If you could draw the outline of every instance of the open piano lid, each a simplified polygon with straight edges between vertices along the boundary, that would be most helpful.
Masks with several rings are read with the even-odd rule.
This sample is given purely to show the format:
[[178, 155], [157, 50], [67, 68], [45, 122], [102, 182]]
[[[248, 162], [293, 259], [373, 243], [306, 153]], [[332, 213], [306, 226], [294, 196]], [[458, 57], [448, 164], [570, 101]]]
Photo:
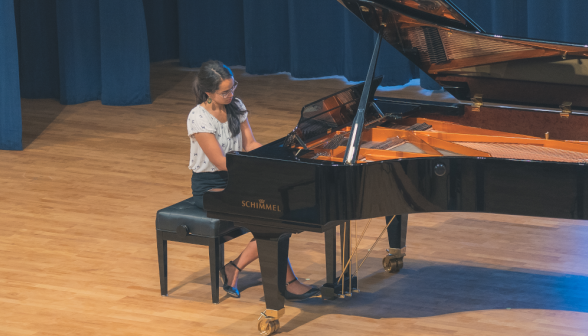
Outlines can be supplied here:
[[384, 25], [383, 38], [430, 76], [456, 98], [460, 100], [509, 105], [540, 110], [555, 110], [568, 109], [588, 111], [588, 45], [581, 45], [492, 35], [486, 33], [449, 0], [337, 0], [376, 32]]

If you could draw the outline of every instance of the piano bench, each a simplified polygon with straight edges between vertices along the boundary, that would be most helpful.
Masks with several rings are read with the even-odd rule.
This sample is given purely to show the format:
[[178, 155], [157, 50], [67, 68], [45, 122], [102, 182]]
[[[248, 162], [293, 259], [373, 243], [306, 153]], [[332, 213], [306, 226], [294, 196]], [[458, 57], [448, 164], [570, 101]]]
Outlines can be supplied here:
[[209, 246], [209, 251], [211, 284], [212, 292], [212, 303], [219, 304], [219, 270], [224, 264], [224, 243], [249, 232], [244, 228], [238, 227], [231, 222], [208, 218], [205, 211], [195, 205], [191, 197], [185, 200], [158, 211], [156, 217], [156, 229], [159, 269], [161, 295], [167, 296], [168, 292], [167, 271], [167, 241], [172, 241]]

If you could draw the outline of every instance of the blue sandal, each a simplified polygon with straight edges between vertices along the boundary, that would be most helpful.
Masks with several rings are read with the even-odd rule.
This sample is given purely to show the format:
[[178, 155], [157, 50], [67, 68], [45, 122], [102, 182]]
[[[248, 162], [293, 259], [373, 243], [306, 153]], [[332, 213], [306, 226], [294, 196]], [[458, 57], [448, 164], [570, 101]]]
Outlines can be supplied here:
[[[239, 290], [235, 287], [230, 286], [228, 283], [228, 277], [227, 277], [225, 269], [226, 265], [221, 268], [219, 272], [223, 282], [223, 290], [225, 290], [229, 296], [233, 297], [238, 298], [240, 297], [240, 293]], [[229, 264], [230, 264], [234, 267], [240, 272], [242, 271], [233, 261], [229, 261], [228, 265]]]

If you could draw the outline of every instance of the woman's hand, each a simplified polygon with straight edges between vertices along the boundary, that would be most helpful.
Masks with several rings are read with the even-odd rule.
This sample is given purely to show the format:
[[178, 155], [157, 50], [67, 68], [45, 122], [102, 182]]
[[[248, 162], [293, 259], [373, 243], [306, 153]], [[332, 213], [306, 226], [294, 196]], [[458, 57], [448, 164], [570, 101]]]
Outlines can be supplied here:
[[256, 141], [253, 135], [248, 119], [245, 120], [245, 121], [240, 124], [241, 131], [242, 135], [242, 139], [243, 147], [244, 151], [251, 151], [262, 146], [261, 144]]
[[221, 171], [227, 171], [226, 164], [226, 159], [225, 154], [218, 142], [214, 134], [210, 133], [196, 133], [191, 136], [198, 142], [198, 143], [210, 161]]

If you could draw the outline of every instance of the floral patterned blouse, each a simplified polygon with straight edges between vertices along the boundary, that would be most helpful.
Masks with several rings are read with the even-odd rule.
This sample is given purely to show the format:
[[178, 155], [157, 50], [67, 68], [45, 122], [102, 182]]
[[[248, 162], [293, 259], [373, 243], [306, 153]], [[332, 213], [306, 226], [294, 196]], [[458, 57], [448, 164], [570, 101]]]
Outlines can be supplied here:
[[[188, 135], [191, 143], [190, 158], [189, 169], [196, 173], [207, 172], [215, 172], [219, 169], [209, 160], [196, 140], [191, 135], [198, 133], [210, 133], [214, 134], [224, 153], [232, 151], [242, 151], [242, 136], [240, 132], [236, 137], [232, 137], [229, 128], [228, 121], [222, 123], [208, 112], [203, 106], [198, 105], [191, 110], [188, 117], [187, 124]], [[249, 113], [246, 112], [239, 116], [240, 122], [245, 122]], [[239, 99], [235, 98], [237, 102], [238, 106], [241, 110], [246, 110], [245, 106]]]

